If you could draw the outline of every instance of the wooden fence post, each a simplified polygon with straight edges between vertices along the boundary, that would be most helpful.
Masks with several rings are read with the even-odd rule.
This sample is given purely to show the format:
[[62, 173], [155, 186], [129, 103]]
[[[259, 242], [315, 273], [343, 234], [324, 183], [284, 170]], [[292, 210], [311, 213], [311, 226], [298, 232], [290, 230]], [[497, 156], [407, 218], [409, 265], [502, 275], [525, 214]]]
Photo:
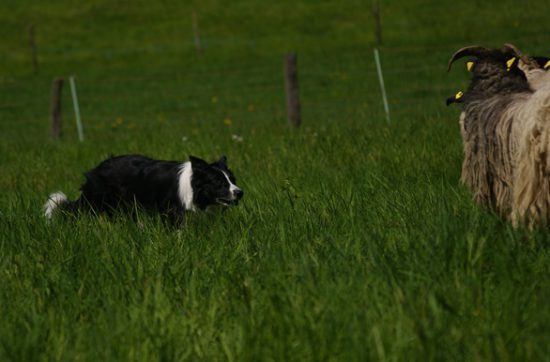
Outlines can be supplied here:
[[297, 58], [295, 53], [290, 53], [285, 56], [284, 70], [287, 107], [287, 113], [288, 119], [292, 126], [299, 127], [301, 122], [300, 111], [299, 90], [297, 72]]
[[31, 53], [31, 57], [33, 69], [33, 72], [36, 74], [38, 71], [38, 67], [37, 50], [35, 36], [34, 26], [32, 24], [29, 28], [29, 44]]
[[52, 83], [51, 104], [51, 111], [50, 115], [51, 123], [51, 131], [50, 135], [53, 140], [59, 139], [61, 134], [61, 95], [63, 83], [63, 78], [55, 78]]

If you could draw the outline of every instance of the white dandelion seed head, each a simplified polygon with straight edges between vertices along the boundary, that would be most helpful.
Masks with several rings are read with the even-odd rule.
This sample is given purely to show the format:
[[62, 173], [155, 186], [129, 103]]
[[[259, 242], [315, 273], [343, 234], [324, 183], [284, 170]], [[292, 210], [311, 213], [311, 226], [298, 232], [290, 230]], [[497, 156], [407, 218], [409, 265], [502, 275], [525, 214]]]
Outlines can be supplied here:
[[233, 140], [237, 142], [241, 142], [243, 141], [243, 137], [239, 135], [235, 134], [234, 134], [231, 136], [232, 140]]

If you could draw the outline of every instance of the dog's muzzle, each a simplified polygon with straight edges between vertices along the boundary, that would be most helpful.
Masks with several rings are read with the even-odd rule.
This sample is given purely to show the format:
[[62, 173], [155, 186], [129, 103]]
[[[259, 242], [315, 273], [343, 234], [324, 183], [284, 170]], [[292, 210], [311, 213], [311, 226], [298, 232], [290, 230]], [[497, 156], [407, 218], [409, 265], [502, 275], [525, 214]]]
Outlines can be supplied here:
[[216, 201], [220, 204], [225, 206], [236, 205], [238, 204], [239, 200], [243, 198], [244, 192], [240, 189], [236, 188], [231, 191], [230, 197], [226, 198], [217, 198]]
[[236, 200], [240, 200], [243, 197], [244, 193], [241, 189], [235, 189], [237, 190], [233, 190], [233, 192], [232, 192]]

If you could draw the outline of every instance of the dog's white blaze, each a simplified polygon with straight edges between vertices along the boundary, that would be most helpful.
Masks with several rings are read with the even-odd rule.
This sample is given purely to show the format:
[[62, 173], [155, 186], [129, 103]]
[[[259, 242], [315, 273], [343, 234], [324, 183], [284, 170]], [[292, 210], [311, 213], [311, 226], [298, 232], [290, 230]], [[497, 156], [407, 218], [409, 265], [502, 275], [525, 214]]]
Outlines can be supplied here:
[[49, 220], [52, 218], [54, 210], [62, 203], [66, 201], [67, 201], [67, 199], [66, 195], [62, 192], [55, 192], [49, 196], [48, 200], [44, 206], [44, 216]]
[[195, 206], [193, 203], [193, 191], [191, 183], [193, 172], [191, 162], [186, 162], [181, 165], [179, 173], [178, 188], [178, 195], [180, 199], [186, 210], [195, 211]]
[[234, 197], [234, 191], [240, 191], [241, 189], [231, 182], [230, 178], [228, 177], [227, 173], [222, 170], [220, 170], [227, 180], [230, 186], [229, 190], [231, 194], [232, 197]]

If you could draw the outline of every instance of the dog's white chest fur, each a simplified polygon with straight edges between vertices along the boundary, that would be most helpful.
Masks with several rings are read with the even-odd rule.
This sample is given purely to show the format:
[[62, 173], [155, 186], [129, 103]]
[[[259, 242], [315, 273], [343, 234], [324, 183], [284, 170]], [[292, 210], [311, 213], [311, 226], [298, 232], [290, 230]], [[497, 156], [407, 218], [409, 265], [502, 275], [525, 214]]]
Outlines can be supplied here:
[[186, 210], [194, 211], [196, 210], [195, 206], [193, 202], [193, 191], [191, 183], [193, 172], [191, 162], [186, 162], [182, 164], [179, 174], [178, 187], [178, 194], [180, 199]]

